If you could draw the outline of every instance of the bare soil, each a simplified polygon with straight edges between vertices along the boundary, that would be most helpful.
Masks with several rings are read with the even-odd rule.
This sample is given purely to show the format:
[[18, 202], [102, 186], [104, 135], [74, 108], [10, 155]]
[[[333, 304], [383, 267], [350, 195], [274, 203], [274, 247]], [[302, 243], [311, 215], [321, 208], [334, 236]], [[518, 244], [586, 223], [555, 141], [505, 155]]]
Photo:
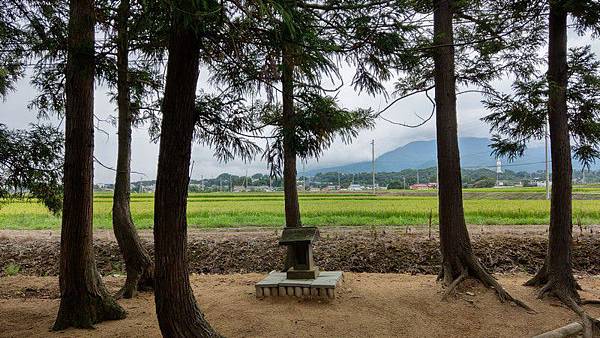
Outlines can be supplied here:
[[[431, 239], [428, 229], [418, 228], [326, 228], [321, 231], [321, 237], [315, 247], [316, 262], [322, 269], [358, 272], [383, 273], [438, 274], [440, 261], [437, 229], [432, 229]], [[221, 274], [263, 272], [280, 269], [283, 264], [284, 250], [277, 245], [280, 229], [255, 229], [199, 230], [190, 230], [188, 238], [190, 271], [197, 273]], [[521, 272], [533, 274], [541, 266], [545, 254], [547, 239], [546, 226], [471, 226], [470, 231], [475, 252], [487, 268], [496, 273]], [[22, 274], [42, 276], [54, 276], [58, 274], [58, 261], [60, 238], [60, 231], [25, 231], [1, 230], [0, 235], [0, 276], [6, 275], [5, 268], [9, 265], [18, 266]], [[600, 274], [600, 226], [587, 226], [581, 229], [575, 228], [573, 259], [575, 272], [582, 274]], [[99, 230], [94, 232], [95, 249], [98, 268], [105, 275], [122, 273], [124, 269], [120, 253], [111, 230]], [[153, 254], [152, 231], [141, 231], [141, 236], [148, 251]]]
[[[515, 305], [499, 303], [493, 292], [470, 280], [448, 301], [441, 301], [442, 290], [433, 275], [346, 273], [337, 298], [331, 301], [301, 300], [285, 298], [259, 300], [255, 298], [253, 284], [263, 278], [263, 274], [250, 273], [226, 275], [191, 275], [192, 285], [197, 299], [207, 318], [218, 331], [228, 337], [482, 337], [530, 337], [577, 320], [576, 316], [557, 301], [536, 299], [534, 289], [521, 286], [528, 276], [523, 274], [503, 274], [498, 277], [508, 290], [525, 301], [536, 310], [537, 314], [530, 314]], [[0, 278], [0, 337], [160, 337], [152, 293], [143, 293], [134, 299], [119, 301], [129, 312], [125, 320], [100, 323], [95, 330], [70, 329], [56, 333], [49, 332], [59, 306], [57, 277], [17, 276]], [[584, 290], [581, 295], [586, 298], [600, 298], [600, 278], [588, 276], [578, 279]], [[110, 276], [104, 279], [111, 290], [116, 291], [124, 278]], [[592, 316], [600, 317], [600, 308], [586, 307]]]

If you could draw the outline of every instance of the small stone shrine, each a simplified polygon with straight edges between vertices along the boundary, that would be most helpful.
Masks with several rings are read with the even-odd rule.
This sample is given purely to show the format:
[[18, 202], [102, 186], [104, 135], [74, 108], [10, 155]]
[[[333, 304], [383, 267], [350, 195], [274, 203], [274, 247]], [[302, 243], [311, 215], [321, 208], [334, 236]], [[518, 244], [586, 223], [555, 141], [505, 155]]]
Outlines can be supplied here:
[[318, 267], [315, 265], [313, 255], [313, 243], [318, 239], [319, 233], [317, 227], [305, 227], [291, 228], [285, 227], [278, 244], [288, 246], [288, 270], [283, 272], [272, 271], [266, 278], [256, 284], [256, 296], [260, 298], [267, 297], [287, 296], [305, 298], [335, 298], [335, 292], [336, 286], [340, 284], [343, 276], [341, 271], [327, 272], [320, 272]]

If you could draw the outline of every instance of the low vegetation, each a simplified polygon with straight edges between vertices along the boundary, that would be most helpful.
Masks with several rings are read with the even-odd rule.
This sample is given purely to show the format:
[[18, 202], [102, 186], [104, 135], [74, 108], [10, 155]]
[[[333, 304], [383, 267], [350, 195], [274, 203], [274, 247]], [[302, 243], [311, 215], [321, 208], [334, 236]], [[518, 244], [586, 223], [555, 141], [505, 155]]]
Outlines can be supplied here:
[[[387, 226], [427, 226], [430, 211], [433, 211], [433, 220], [436, 225], [438, 217], [437, 211], [438, 205], [437, 197], [416, 195], [424, 192], [410, 192], [404, 191], [405, 195], [397, 195], [392, 192], [375, 196], [367, 193], [358, 193], [300, 194], [300, 204], [303, 214], [303, 223], [307, 225], [332, 226], [349, 226], [364, 225]], [[259, 226], [264, 227], [281, 227], [284, 223], [283, 195], [279, 193], [199, 193], [190, 195], [188, 201], [188, 222], [192, 227], [203, 228]], [[522, 225], [545, 224], [549, 222], [549, 201], [542, 199], [504, 199], [503, 194], [514, 198], [516, 192], [543, 193], [543, 189], [536, 188], [524, 189], [514, 188], [500, 191], [491, 189], [466, 190], [465, 193], [488, 193], [489, 198], [465, 199], [466, 220], [468, 224]], [[61, 217], [50, 214], [40, 203], [15, 201], [5, 204], [0, 211], [0, 229], [59, 229]], [[138, 228], [147, 229], [153, 226], [153, 194], [132, 194], [131, 205], [134, 222]], [[574, 208], [574, 224], [600, 224], [600, 203], [596, 200], [574, 200], [573, 204]], [[94, 200], [94, 227], [102, 229], [110, 229], [112, 225], [112, 195], [107, 193], [97, 193]], [[580, 188], [582, 193], [599, 193], [598, 189]]]

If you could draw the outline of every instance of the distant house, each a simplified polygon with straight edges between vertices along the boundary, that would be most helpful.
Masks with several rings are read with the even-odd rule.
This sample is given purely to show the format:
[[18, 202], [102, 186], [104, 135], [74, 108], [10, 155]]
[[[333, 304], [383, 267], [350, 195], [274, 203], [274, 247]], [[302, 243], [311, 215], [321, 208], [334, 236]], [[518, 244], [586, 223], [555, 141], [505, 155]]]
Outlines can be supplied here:
[[410, 185], [410, 189], [413, 190], [421, 190], [436, 189], [437, 187], [437, 183], [422, 183], [420, 184], [414, 184]]
[[360, 191], [365, 189], [362, 185], [356, 184], [350, 184], [348, 188], [349, 191]]

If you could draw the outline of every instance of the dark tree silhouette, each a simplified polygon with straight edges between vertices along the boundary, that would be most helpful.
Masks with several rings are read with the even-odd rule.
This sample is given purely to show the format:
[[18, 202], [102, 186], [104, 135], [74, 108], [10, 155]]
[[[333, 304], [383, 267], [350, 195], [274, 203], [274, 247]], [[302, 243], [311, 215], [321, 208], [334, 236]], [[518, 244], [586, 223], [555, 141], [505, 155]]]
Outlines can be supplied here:
[[[535, 276], [524, 285], [540, 286], [539, 297], [555, 296], [580, 315], [584, 319], [586, 337], [598, 330], [598, 323], [587, 315], [580, 306], [582, 302], [578, 293], [579, 286], [574, 278], [572, 268], [572, 171], [571, 152], [587, 167], [600, 156], [600, 97], [596, 94], [600, 89], [600, 64], [588, 47], [571, 49], [570, 57], [567, 49], [568, 15], [572, 14], [577, 31], [582, 32], [590, 29], [596, 33], [600, 30], [598, 11], [600, 4], [593, 1], [570, 2], [566, 1], [551, 1], [541, 5], [549, 7], [548, 22], [548, 69], [545, 79], [534, 73], [517, 80], [513, 86], [514, 95], [507, 95], [492, 91], [486, 103], [494, 112], [484, 118], [498, 134], [494, 136], [493, 150], [499, 155], [508, 155], [512, 158], [523, 155], [527, 141], [544, 137], [546, 120], [549, 126], [552, 162], [552, 192], [548, 248], [544, 264]], [[572, 148], [571, 139], [576, 142]]]
[[154, 206], [155, 212], [154, 238], [155, 244], [155, 297], [157, 317], [162, 334], [166, 337], [207, 337], [218, 336], [204, 317], [198, 306], [191, 289], [186, 255], [187, 243], [187, 221], [186, 216], [191, 146], [196, 121], [195, 110], [196, 87], [199, 74], [200, 44], [198, 33], [190, 22], [193, 22], [187, 14], [195, 11], [194, 7], [182, 1], [177, 1], [173, 4], [171, 29], [168, 51], [167, 77], [162, 112], [162, 119], [156, 193]]
[[118, 7], [116, 24], [117, 35], [116, 39], [117, 51], [117, 94], [118, 116], [118, 152], [112, 213], [113, 223], [113, 230], [125, 262], [127, 277], [124, 285], [116, 297], [130, 298], [134, 296], [138, 289], [145, 290], [152, 287], [154, 265], [150, 256], [141, 243], [131, 216], [130, 203], [131, 148], [131, 138], [133, 119], [133, 114], [131, 110], [129, 57], [130, 49], [129, 27], [128, 22], [130, 18], [130, 0], [121, 0]]
[[506, 292], [500, 285], [484, 268], [473, 253], [469, 236], [465, 223], [462, 196], [462, 186], [457, 124], [454, 48], [453, 16], [455, 3], [451, 0], [435, 0], [434, 5], [434, 48], [433, 53], [436, 114], [437, 149], [438, 163], [438, 177], [440, 245], [442, 254], [442, 266], [439, 277], [448, 287], [445, 296], [468, 276], [479, 280], [485, 285], [494, 289], [501, 301], [510, 300], [529, 310], [529, 307]]
[[66, 98], [65, 150], [64, 173], [64, 193], [60, 257], [60, 291], [61, 299], [57, 317], [52, 329], [61, 330], [71, 326], [87, 328], [103, 320], [120, 319], [125, 317], [125, 312], [108, 293], [96, 268], [92, 243], [93, 157], [94, 140], [93, 117], [95, 59], [94, 54], [94, 2], [90, 0], [74, 0], [70, 2], [68, 36], [68, 47], [65, 90]]

